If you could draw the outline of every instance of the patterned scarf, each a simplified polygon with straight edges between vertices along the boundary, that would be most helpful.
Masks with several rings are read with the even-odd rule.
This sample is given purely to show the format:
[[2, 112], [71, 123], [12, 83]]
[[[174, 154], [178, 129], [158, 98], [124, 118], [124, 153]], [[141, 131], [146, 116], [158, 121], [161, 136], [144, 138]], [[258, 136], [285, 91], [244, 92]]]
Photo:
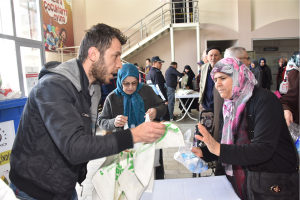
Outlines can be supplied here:
[[300, 55], [295, 55], [291, 56], [291, 57], [287, 65], [286, 70], [288, 72], [292, 70], [295, 70], [299, 71], [299, 65], [300, 59]]
[[130, 129], [131, 125], [137, 126], [145, 121], [144, 117], [145, 113], [144, 102], [142, 98], [138, 93], [139, 90], [143, 87], [143, 83], [139, 83], [136, 90], [133, 94], [129, 95], [124, 92], [123, 89], [122, 83], [126, 77], [131, 76], [135, 77], [139, 80], [139, 74], [138, 70], [136, 66], [130, 63], [123, 64], [123, 68], [118, 71], [117, 86], [117, 87], [114, 91], [118, 97], [119, 97], [123, 96], [124, 100], [123, 98], [124, 113], [123, 115], [128, 117], [128, 126]]
[[[248, 67], [247, 67], [239, 60], [235, 58], [224, 58], [217, 63], [212, 70], [211, 75], [212, 79], [214, 79], [214, 73], [219, 72], [223, 73], [229, 76], [233, 80], [232, 89], [232, 95], [231, 99], [225, 99], [224, 102], [223, 107], [224, 127], [223, 125], [221, 144], [225, 144], [230, 145], [236, 144], [235, 137], [238, 134], [243, 112], [245, 108], [247, 102], [252, 95], [255, 83], [257, 84], [255, 77]], [[223, 164], [225, 167], [226, 174], [230, 176], [234, 176], [233, 175], [232, 165]]]

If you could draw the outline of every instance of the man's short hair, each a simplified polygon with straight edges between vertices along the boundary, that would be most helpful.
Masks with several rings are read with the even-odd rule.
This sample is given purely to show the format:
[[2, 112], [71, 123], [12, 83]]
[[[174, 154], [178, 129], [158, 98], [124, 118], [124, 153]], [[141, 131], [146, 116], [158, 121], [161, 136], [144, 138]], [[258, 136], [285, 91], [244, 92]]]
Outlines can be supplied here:
[[82, 41], [81, 42], [78, 52], [78, 59], [82, 62], [80, 63], [84, 63], [87, 58], [88, 54], [88, 50], [92, 47], [96, 47], [100, 53], [101, 56], [104, 56], [105, 53], [108, 48], [110, 48], [113, 39], [115, 38], [119, 40], [122, 46], [123, 45], [127, 42], [127, 37], [118, 29], [114, 28], [102, 23], [93, 26], [88, 30], [87, 30], [85, 35]]
[[221, 48], [216, 46], [212, 46], [208, 48], [207, 47], [206, 54], [207, 56], [209, 52], [210, 51], [214, 49], [218, 50], [220, 52], [220, 56], [222, 53]]
[[150, 59], [150, 58], [145, 59], [149, 61], [149, 64], [151, 62]]
[[171, 65], [174, 66], [172, 65], [177, 65], [177, 62], [171, 62], [170, 66]]
[[226, 49], [224, 54], [224, 58], [239, 58], [243, 56], [244, 52], [245, 50], [246, 52], [245, 48], [241, 47], [231, 47]]

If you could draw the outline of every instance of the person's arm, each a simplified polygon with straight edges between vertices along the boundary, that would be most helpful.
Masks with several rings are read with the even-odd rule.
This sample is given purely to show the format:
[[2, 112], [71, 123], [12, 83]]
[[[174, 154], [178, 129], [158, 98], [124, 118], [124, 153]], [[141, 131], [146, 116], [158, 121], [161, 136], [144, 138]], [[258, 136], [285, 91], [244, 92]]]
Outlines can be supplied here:
[[149, 88], [149, 90], [148, 97], [152, 99], [153, 104], [153, 108], [155, 108], [157, 113], [156, 114], [156, 118], [159, 118], [164, 116], [167, 111], [168, 107], [167, 106], [162, 99], [158, 97], [152, 89], [153, 88]]
[[261, 87], [262, 87], [262, 80], [263, 76], [263, 72], [260, 68], [258, 75], [258, 86]]
[[267, 78], [267, 83], [266, 87], [269, 88], [270, 88], [272, 79], [272, 76], [271, 71], [269, 67], [266, 68]]
[[257, 100], [253, 99], [255, 107], [254, 108], [254, 113], [251, 114], [255, 116], [254, 127], [254, 138], [252, 139], [252, 143], [248, 144], [240, 145], [231, 145], [221, 144], [220, 153], [218, 162], [223, 163], [235, 165], [255, 165], [263, 163], [269, 160], [275, 152], [281, 130], [282, 130], [283, 111], [282, 107], [280, 103], [273, 94], [264, 93], [264, 95]]
[[85, 126], [91, 126], [91, 124], [83, 124], [89, 122], [89, 112], [85, 113], [83, 110], [79, 110], [74, 104], [74, 95], [72, 95], [70, 91], [64, 90], [58, 83], [50, 83], [44, 80], [44, 83], [38, 85], [41, 87], [37, 93], [35, 99], [36, 106], [47, 130], [56, 146], [68, 161], [72, 164], [78, 164], [90, 161], [91, 160], [108, 156], [118, 153], [126, 149], [133, 147], [133, 136], [130, 130], [120, 131], [103, 136], [92, 136], [91, 132], [86, 132]]
[[179, 71], [174, 68], [175, 69], [171, 71], [171, 74], [173, 74], [180, 77], [180, 79], [183, 75], [184, 77], [184, 73], [180, 73]]
[[[285, 112], [285, 116], [287, 124], [289, 125], [290, 122], [293, 122], [293, 119], [297, 119], [296, 115], [297, 116], [299, 116], [299, 113], [297, 113], [297, 107], [299, 103], [299, 73], [294, 84], [295, 86], [288, 90], [287, 94], [283, 96], [281, 96], [280, 101], [282, 105]], [[289, 113], [285, 111], [290, 111], [293, 115], [295, 117], [290, 118], [290, 113]]]
[[114, 123], [115, 121], [115, 117], [117, 116], [112, 116], [112, 108], [111, 95], [109, 95], [106, 99], [104, 104], [103, 109], [101, 113], [98, 117], [98, 124], [100, 128], [101, 129], [106, 131], [121, 130], [120, 128], [115, 127]]
[[207, 146], [203, 147], [193, 147], [191, 151], [198, 157], [205, 161], [206, 162], [210, 162], [218, 160], [218, 156], [217, 156], [213, 154], [208, 150]]
[[297, 79], [299, 72], [296, 70], [291, 70], [288, 75], [288, 78], [289, 88], [293, 88], [295, 86], [295, 82]]
[[[168, 99], [164, 83], [164, 78], [162, 74], [161, 73], [157, 73], [157, 76], [155, 76], [155, 84], [158, 90], [159, 88], [160, 92], [163, 95], [160, 95], [165, 102], [168, 102]], [[157, 77], [158, 76], [160, 77]]]

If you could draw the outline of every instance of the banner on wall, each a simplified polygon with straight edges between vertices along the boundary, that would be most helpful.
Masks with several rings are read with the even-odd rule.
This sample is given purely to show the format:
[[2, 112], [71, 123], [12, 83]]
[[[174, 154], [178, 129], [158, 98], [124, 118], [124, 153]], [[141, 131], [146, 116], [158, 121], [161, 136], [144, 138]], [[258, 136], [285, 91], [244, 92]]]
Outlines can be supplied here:
[[46, 51], [56, 51], [57, 48], [68, 47], [74, 46], [73, 26], [72, 13], [72, 4], [71, 0], [41, 0], [42, 4], [43, 25], [45, 48]]

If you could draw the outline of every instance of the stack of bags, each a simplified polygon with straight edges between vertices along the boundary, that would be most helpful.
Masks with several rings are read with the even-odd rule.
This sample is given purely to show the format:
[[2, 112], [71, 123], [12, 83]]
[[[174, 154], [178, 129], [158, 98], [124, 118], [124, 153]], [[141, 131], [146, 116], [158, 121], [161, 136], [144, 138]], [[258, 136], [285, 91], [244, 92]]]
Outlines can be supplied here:
[[182, 96], [189, 94], [191, 94], [195, 93], [194, 90], [186, 89], [180, 89], [178, 90], [177, 90], [176, 94]]

